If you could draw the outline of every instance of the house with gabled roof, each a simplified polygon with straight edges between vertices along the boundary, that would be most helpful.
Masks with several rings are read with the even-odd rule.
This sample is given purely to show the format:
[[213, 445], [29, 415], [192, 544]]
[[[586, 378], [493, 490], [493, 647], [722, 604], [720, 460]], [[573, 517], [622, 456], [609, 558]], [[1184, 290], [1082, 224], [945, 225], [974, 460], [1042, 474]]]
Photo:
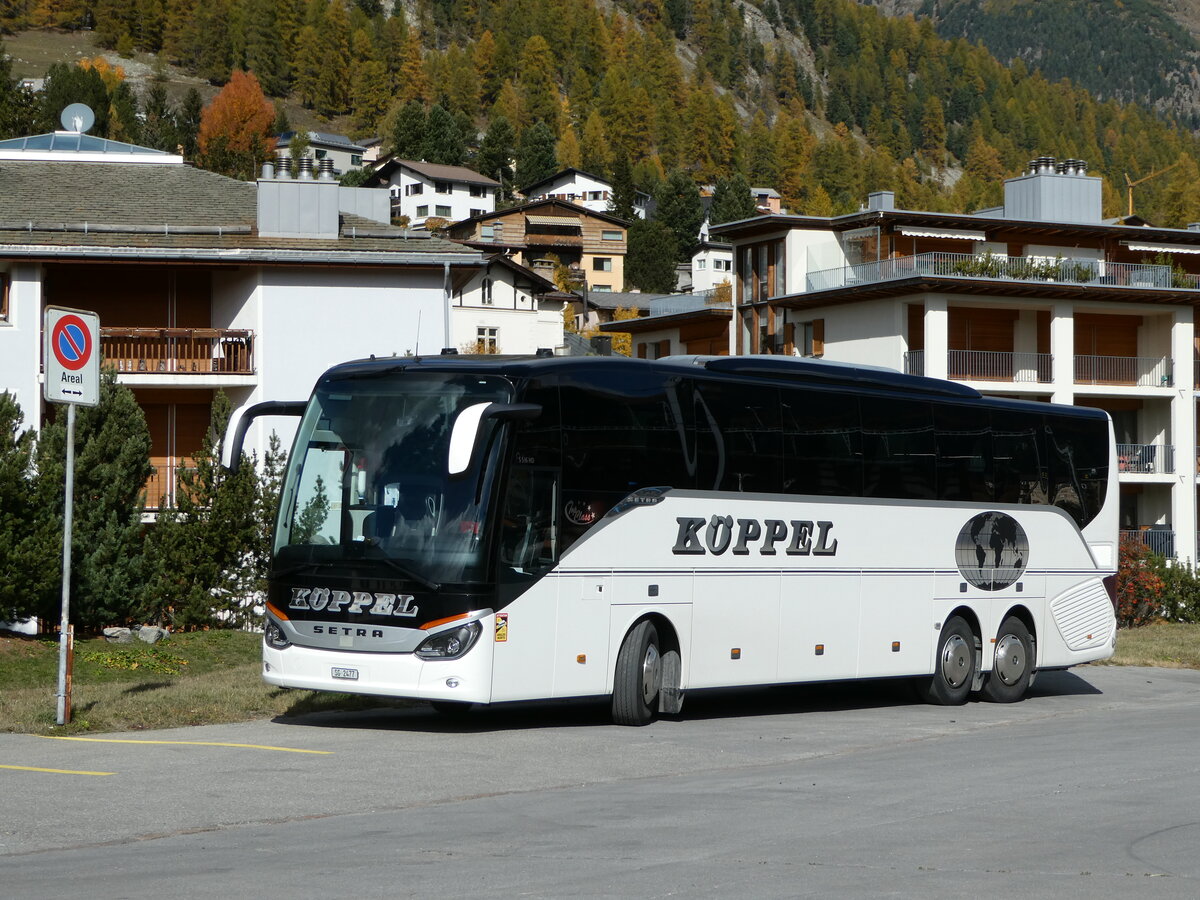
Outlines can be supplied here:
[[450, 226], [446, 232], [450, 238], [469, 247], [486, 252], [505, 252], [527, 268], [537, 268], [539, 261], [549, 260], [570, 267], [574, 279], [582, 284], [585, 293], [622, 290], [624, 283], [624, 259], [627, 249], [628, 221], [603, 212], [594, 211], [570, 202], [558, 200], [541, 200], [510, 207], [493, 213], [473, 216]]
[[[535, 183], [526, 186], [519, 192], [528, 200], [557, 199], [577, 204], [595, 212], [608, 212], [613, 190], [612, 182], [600, 176], [575, 168], [567, 168]], [[651, 199], [649, 194], [637, 190], [634, 201], [634, 212], [640, 218], [645, 218]]]
[[465, 353], [533, 354], [538, 351], [555, 350], [563, 344], [564, 310], [579, 298], [577, 294], [560, 290], [550, 278], [523, 266], [502, 253], [494, 253], [487, 257], [485, 267], [474, 272], [466, 282], [454, 289], [452, 313], [453, 346]]
[[392, 218], [406, 217], [412, 226], [423, 227], [427, 219], [434, 218], [455, 222], [494, 211], [499, 182], [465, 167], [391, 158], [375, 165], [366, 187], [387, 189], [392, 199]]
[[[329, 159], [315, 177], [308, 166], [297, 180], [268, 164], [257, 182], [242, 182], [183, 164], [178, 156], [83, 135], [58, 133], [0, 142], [0, 374], [0, 387], [15, 394], [27, 421], [36, 425], [46, 414], [40, 381], [44, 310], [51, 304], [98, 312], [102, 358], [133, 391], [149, 422], [156, 474], [147, 488], [150, 506], [173, 500], [178, 472], [201, 446], [215, 390], [224, 390], [237, 412], [260, 400], [304, 399], [323, 370], [345, 360], [373, 355], [433, 353], [455, 345], [450, 321], [453, 293], [487, 266], [482, 253], [425, 232], [393, 227], [386, 192], [342, 187], [334, 180]], [[295, 425], [295, 419], [255, 420], [246, 447], [262, 455], [273, 429], [288, 445]]]

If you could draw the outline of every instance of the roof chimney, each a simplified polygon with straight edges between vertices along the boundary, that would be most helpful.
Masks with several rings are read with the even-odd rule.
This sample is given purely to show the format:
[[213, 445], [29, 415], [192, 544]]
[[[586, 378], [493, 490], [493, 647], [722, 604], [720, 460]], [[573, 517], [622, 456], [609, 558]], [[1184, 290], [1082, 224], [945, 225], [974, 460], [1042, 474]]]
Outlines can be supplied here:
[[868, 210], [895, 210], [895, 194], [891, 191], [876, 191], [868, 194], [868, 201], [867, 206]]
[[276, 166], [277, 176], [279, 180], [291, 180], [292, 176], [291, 171], [291, 157], [280, 152], [277, 157], [276, 162]]
[[313, 160], [309, 157], [305, 156], [300, 158], [299, 163], [299, 170], [298, 179], [304, 181], [309, 181], [313, 180]]
[[335, 180], [333, 170], [333, 160], [329, 157], [319, 160], [319, 180], [324, 181], [331, 181]]
[[1016, 220], [1086, 224], [1098, 224], [1102, 222], [1102, 179], [1087, 175], [1087, 162], [1077, 159], [1065, 159], [1058, 162], [1054, 157], [1044, 156], [1031, 159], [1027, 174], [1005, 180], [1003, 217]]

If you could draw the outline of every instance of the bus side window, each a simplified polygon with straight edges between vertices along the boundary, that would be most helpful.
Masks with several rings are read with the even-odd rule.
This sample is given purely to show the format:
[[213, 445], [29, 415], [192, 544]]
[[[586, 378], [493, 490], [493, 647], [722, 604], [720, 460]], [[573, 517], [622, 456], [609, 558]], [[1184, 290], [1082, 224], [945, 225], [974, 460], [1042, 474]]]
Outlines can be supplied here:
[[555, 471], [514, 466], [510, 478], [503, 508], [500, 541], [500, 557], [503, 564], [523, 572], [540, 571], [554, 564], [558, 556], [558, 528], [557, 519], [558, 487]]

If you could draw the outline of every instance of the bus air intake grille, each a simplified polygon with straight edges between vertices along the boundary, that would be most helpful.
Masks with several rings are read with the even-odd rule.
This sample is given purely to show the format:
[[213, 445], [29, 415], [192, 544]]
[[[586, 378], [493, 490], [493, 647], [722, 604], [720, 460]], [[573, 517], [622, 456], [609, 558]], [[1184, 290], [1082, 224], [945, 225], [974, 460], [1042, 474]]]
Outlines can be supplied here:
[[1102, 646], [1111, 641], [1114, 624], [1112, 605], [1103, 584], [1098, 578], [1064, 592], [1052, 601], [1050, 607], [1056, 626], [1069, 649], [1076, 651]]

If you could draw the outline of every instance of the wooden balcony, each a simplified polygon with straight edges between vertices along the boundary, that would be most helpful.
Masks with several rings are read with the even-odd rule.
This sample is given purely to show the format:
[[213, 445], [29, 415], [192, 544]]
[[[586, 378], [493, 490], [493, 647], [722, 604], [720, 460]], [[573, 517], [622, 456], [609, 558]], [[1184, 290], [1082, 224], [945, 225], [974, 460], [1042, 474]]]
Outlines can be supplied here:
[[174, 507], [181, 489], [180, 476], [183, 471], [194, 469], [194, 463], [191, 459], [175, 457], [156, 457], [152, 459], [154, 472], [147, 481], [144, 489], [146, 493], [144, 508], [148, 511], [157, 511], [167, 507]]
[[128, 327], [101, 326], [101, 349], [104, 360], [116, 366], [119, 373], [149, 373], [211, 375], [215, 374], [254, 375], [253, 343], [254, 335], [252, 330], [234, 329]]

